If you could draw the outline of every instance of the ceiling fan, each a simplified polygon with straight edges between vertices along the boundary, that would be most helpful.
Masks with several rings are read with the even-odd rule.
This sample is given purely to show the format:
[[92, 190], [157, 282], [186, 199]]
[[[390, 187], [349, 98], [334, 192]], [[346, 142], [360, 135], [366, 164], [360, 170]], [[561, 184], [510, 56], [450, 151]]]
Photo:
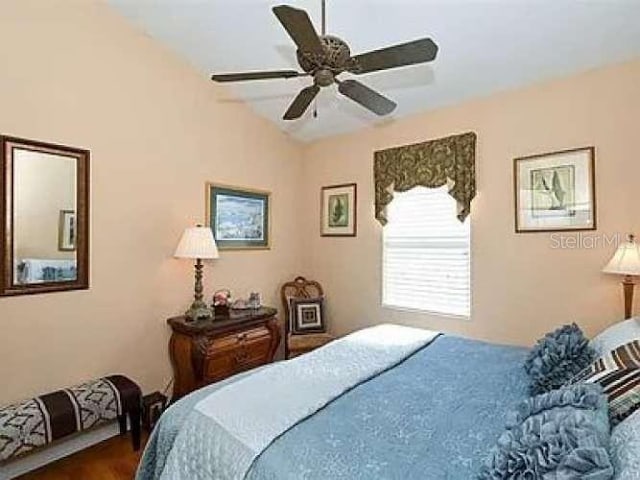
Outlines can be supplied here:
[[295, 120], [302, 116], [322, 88], [337, 83], [339, 92], [377, 115], [383, 116], [392, 112], [397, 107], [396, 103], [354, 79], [338, 80], [338, 75], [346, 71], [357, 75], [404, 66], [429, 62], [435, 59], [439, 47], [430, 39], [425, 38], [353, 56], [347, 43], [338, 37], [326, 34], [326, 13], [325, 0], [322, 0], [322, 36], [317, 34], [307, 13], [303, 10], [284, 5], [275, 6], [272, 10], [289, 35], [297, 46], [297, 60], [303, 72], [291, 70], [264, 71], [240, 73], [214, 74], [211, 78], [217, 82], [230, 82], [287, 78], [307, 76], [313, 77], [313, 84], [300, 91], [283, 116], [283, 120]]

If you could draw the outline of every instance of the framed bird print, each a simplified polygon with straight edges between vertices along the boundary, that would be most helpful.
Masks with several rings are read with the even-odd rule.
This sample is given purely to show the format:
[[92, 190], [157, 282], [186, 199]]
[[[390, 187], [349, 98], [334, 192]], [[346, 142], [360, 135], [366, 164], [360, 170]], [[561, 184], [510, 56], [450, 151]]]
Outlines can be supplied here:
[[321, 236], [356, 236], [357, 222], [357, 185], [354, 183], [348, 184], [334, 185], [322, 187], [321, 194]]
[[514, 159], [515, 229], [517, 233], [563, 231], [596, 230], [595, 165], [595, 147], [581, 148], [518, 158]]

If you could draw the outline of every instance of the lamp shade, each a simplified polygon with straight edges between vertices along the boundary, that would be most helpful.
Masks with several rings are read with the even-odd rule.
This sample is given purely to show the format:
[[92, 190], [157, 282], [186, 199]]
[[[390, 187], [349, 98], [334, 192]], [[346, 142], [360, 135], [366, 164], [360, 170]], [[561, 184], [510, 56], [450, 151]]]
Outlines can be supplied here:
[[218, 251], [211, 228], [201, 226], [186, 228], [174, 253], [175, 258], [202, 259], [215, 259], [219, 257]]
[[634, 240], [634, 236], [630, 234], [628, 240], [620, 245], [612, 258], [602, 271], [606, 273], [625, 275], [640, 275], [640, 247]]

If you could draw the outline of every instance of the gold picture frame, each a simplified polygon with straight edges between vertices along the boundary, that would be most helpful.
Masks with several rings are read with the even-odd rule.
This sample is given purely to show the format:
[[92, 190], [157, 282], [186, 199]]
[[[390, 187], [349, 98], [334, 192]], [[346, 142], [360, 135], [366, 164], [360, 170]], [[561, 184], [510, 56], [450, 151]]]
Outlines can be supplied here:
[[522, 157], [514, 159], [514, 183], [515, 233], [552, 232], [561, 232], [597, 230], [595, 175], [595, 147], [590, 146]]

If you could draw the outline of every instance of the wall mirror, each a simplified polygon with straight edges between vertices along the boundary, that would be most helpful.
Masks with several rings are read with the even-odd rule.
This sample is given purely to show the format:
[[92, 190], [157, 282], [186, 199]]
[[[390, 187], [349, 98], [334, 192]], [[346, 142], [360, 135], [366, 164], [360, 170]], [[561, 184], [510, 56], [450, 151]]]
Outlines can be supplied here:
[[19, 295], [89, 288], [89, 240], [88, 236], [89, 212], [89, 151], [81, 149], [9, 137], [0, 136], [1, 154], [1, 210], [3, 221], [0, 230], [2, 240], [0, 272], [0, 295]]

